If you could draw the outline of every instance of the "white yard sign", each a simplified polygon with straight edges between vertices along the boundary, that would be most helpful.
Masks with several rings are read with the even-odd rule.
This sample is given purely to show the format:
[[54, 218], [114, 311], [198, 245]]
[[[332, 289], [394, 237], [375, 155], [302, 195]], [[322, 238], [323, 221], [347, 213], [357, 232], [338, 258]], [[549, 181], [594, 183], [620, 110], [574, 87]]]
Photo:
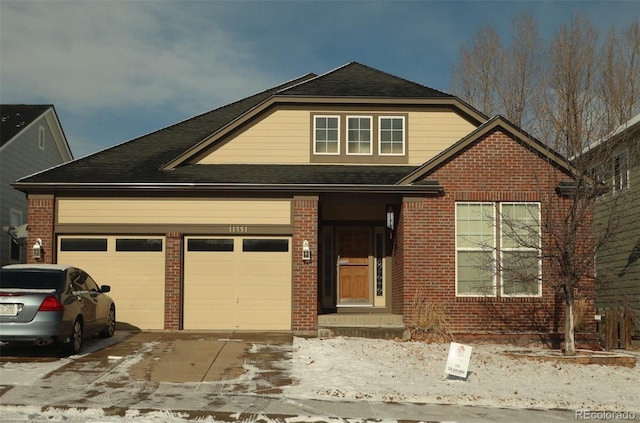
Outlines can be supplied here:
[[446, 365], [445, 374], [447, 374], [463, 378], [466, 378], [471, 357], [472, 347], [458, 343], [452, 342], [450, 348]]

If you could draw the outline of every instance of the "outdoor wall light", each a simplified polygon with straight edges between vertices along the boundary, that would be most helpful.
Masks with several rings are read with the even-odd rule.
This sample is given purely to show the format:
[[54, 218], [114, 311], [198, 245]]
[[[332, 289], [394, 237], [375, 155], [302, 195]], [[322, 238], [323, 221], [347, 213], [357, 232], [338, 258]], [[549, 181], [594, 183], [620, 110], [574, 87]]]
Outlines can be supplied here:
[[302, 260], [305, 261], [310, 261], [311, 259], [311, 251], [309, 246], [309, 242], [306, 240], [303, 241], [302, 254]]
[[39, 237], [34, 244], [32, 248], [32, 257], [35, 259], [41, 259], [43, 250], [42, 247], [42, 241]]
[[386, 225], [389, 230], [393, 231], [395, 228], [395, 215], [394, 210], [392, 206], [388, 206], [387, 208], [386, 215]]

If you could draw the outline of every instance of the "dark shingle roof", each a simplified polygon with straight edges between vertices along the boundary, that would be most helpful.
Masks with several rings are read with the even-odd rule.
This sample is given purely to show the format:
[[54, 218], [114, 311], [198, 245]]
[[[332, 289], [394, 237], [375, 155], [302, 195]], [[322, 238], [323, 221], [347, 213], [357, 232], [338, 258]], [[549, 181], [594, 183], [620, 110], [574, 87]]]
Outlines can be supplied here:
[[319, 77], [310, 74], [141, 137], [69, 163], [17, 181], [15, 187], [26, 191], [45, 186], [50, 187], [56, 184], [132, 184], [157, 183], [162, 184], [197, 183], [295, 184], [393, 184], [416, 168], [407, 166], [386, 167], [380, 166], [266, 165], [180, 165], [182, 160], [176, 161], [177, 165], [166, 170], [162, 167], [188, 152], [201, 147], [202, 142], [275, 96], [330, 96], [357, 97], [361, 96], [417, 98], [455, 97], [357, 63], [351, 63]]
[[36, 105], [14, 104], [0, 104], [0, 146], [2, 146], [14, 137], [27, 126], [40, 116], [47, 110], [53, 106], [51, 105]]
[[133, 175], [115, 170], [108, 172], [96, 172], [90, 167], [75, 166], [71, 169], [56, 168], [44, 174], [36, 175], [28, 180], [32, 183], [43, 182], [52, 183], [115, 184], [129, 183], [150, 184], [190, 183], [209, 184], [286, 185], [298, 184], [355, 185], [392, 185], [414, 170], [417, 166], [362, 166], [340, 165], [290, 165], [252, 164], [208, 164], [204, 165], [188, 165], [179, 167], [171, 171], [143, 172]]
[[284, 90], [277, 95], [292, 96], [348, 97], [414, 98], [423, 98], [446, 97], [453, 98], [453, 96], [425, 86], [401, 78], [356, 62], [352, 62], [335, 70], [317, 77], [312, 80]]

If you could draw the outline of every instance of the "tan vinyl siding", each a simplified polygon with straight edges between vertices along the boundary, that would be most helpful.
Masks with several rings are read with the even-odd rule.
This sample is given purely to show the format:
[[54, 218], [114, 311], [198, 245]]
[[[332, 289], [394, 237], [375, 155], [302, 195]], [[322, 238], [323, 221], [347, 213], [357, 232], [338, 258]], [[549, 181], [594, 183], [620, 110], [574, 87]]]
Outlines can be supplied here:
[[197, 164], [241, 163], [296, 164], [309, 162], [309, 111], [303, 110], [276, 110], [265, 118], [246, 129], [232, 140], [226, 143], [207, 156], [200, 160]]
[[426, 112], [414, 112], [409, 114], [409, 119], [410, 125], [408, 129], [409, 149], [409, 164], [420, 165], [432, 158], [474, 130], [474, 126], [454, 112], [446, 111], [430, 111]]
[[[453, 111], [441, 109], [435, 110], [417, 110], [415, 106], [407, 110], [397, 109], [390, 110], [382, 109], [311, 109], [305, 110], [277, 109], [228, 140], [222, 140], [217, 147], [196, 161], [199, 164], [242, 163], [253, 164], [308, 164], [313, 147], [312, 114], [350, 116], [406, 116], [407, 129], [405, 139], [407, 145], [406, 152], [409, 164], [420, 165], [474, 130], [475, 126]], [[375, 154], [363, 161], [378, 164], [405, 164], [397, 161], [399, 156], [380, 156]], [[342, 163], [352, 161], [364, 164], [361, 157], [339, 155], [333, 156], [321, 155], [329, 162]], [[378, 144], [378, 134], [375, 130], [371, 142]], [[343, 117], [340, 121], [342, 134], [347, 121]], [[377, 128], [377, 117], [374, 121], [374, 128]]]
[[58, 199], [58, 223], [65, 224], [200, 224], [258, 225], [291, 224], [291, 206], [289, 200], [243, 200], [217, 199], [213, 200], [173, 199], [130, 199], [107, 198], [90, 200], [78, 199]]

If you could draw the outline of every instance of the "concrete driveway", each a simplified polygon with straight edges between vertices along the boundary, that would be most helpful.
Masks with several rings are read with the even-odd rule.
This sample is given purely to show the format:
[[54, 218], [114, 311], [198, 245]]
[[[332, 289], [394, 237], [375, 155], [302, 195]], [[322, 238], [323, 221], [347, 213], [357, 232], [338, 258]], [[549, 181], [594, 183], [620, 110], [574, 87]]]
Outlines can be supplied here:
[[122, 342], [90, 354], [91, 359], [101, 359], [107, 362], [117, 357], [129, 357], [138, 354], [142, 359], [130, 367], [129, 374], [131, 378], [155, 382], [211, 382], [236, 379], [246, 371], [244, 366], [248, 364], [256, 367], [263, 378], [267, 378], [277, 386], [290, 383], [290, 379], [284, 375], [282, 369], [274, 368], [274, 363], [285, 361], [290, 351], [293, 337], [290, 333], [270, 332], [181, 332], [144, 332], [136, 333]]

